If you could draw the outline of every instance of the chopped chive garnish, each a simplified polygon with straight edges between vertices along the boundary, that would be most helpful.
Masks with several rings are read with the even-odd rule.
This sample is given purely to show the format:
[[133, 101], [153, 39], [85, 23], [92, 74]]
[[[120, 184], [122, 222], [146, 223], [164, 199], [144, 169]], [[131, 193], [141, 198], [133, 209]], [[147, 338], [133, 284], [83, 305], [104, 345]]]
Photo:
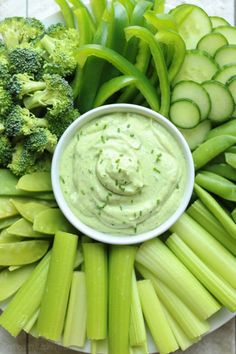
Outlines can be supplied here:
[[160, 173], [160, 169], [159, 171], [155, 166], [153, 169], [154, 172]]
[[112, 193], [110, 192], [107, 194], [110, 196], [112, 196]]
[[121, 211], [123, 210], [122, 206], [120, 205], [119, 207]]
[[65, 184], [65, 181], [63, 177], [61, 175], [60, 177], [60, 181], [64, 184]]
[[158, 200], [157, 198], [156, 204], [158, 205], [160, 202], [159, 198]]
[[106, 123], [103, 128], [105, 130], [106, 129], [108, 125]]
[[134, 227], [134, 231], [136, 234], [137, 230], [137, 227]]
[[142, 216], [142, 211], [140, 209], [139, 215]]
[[92, 170], [90, 169], [88, 169], [89, 174], [92, 174]]
[[128, 123], [127, 128], [130, 128], [130, 124], [129, 125]]
[[117, 132], [120, 133], [120, 128], [119, 129], [118, 127]]
[[118, 159], [114, 162], [119, 163], [120, 161], [120, 159]]
[[132, 200], [134, 199], [131, 199], [131, 203], [132, 205], [134, 201]]
[[159, 162], [161, 158], [162, 154], [160, 153], [159, 153], [156, 158], [156, 162]]
[[93, 191], [94, 191], [94, 187], [90, 187], [90, 190]]
[[105, 139], [104, 136], [101, 136], [101, 139], [102, 143], [105, 143]]
[[119, 168], [118, 173], [121, 173], [121, 168]]
[[83, 195], [87, 195], [86, 194], [82, 189], [81, 192]]
[[154, 150], [151, 150], [151, 154], [155, 153], [154, 152]]
[[134, 134], [130, 134], [130, 137], [134, 137]]
[[95, 206], [99, 209], [104, 209], [107, 204], [108, 203], [104, 203], [104, 204], [100, 206], [100, 205]]

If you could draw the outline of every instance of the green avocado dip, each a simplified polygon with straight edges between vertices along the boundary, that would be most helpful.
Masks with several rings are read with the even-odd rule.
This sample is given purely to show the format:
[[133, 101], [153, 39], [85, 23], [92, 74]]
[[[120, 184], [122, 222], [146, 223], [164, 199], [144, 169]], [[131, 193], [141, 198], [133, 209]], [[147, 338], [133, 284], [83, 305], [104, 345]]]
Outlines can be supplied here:
[[186, 161], [179, 145], [173, 136], [160, 124], [154, 120], [138, 114], [128, 113], [115, 113], [102, 116], [87, 123], [79, 128], [63, 153], [60, 165], [60, 181], [63, 194], [70, 208], [80, 221], [98, 231], [109, 233], [116, 235], [120, 234], [124, 235], [137, 234], [152, 230], [168, 219], [177, 209], [182, 198], [187, 176]]

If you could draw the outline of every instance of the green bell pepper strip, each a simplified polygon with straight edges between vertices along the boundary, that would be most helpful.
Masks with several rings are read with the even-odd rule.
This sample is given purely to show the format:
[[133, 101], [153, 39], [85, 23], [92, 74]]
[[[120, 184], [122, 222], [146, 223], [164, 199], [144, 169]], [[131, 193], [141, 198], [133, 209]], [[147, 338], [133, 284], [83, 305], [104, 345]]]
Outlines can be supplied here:
[[[144, 74], [146, 73], [150, 59], [150, 50], [148, 46], [145, 42], [141, 41], [140, 40], [138, 44], [139, 48], [139, 51], [137, 55], [136, 60], [135, 67]], [[126, 102], [130, 102], [135, 97], [133, 96], [137, 96], [137, 90], [135, 86], [131, 86], [126, 90], [122, 93], [117, 102], [121, 103]]]
[[[129, 24], [129, 17], [126, 8], [119, 2], [116, 1], [112, 3], [113, 18], [109, 21], [111, 21], [111, 35], [109, 43], [107, 46], [122, 55], [126, 47], [127, 42], [126, 41], [124, 30]], [[114, 77], [119, 76], [119, 71], [113, 66], [109, 63], [106, 63], [104, 67], [101, 82], [101, 84], [113, 78]]]
[[[104, 67], [107, 62], [97, 57], [91, 57], [87, 62], [82, 71], [82, 78], [78, 80], [81, 81], [80, 90], [78, 98], [80, 112], [83, 113], [91, 109], [98, 90], [99, 89]], [[113, 20], [114, 22], [113, 9], [110, 3], [106, 9], [100, 22], [94, 37], [93, 43], [108, 47], [110, 46], [112, 36]]]
[[101, 19], [103, 14], [106, 7], [106, 0], [90, 0], [90, 4], [92, 11], [94, 17], [97, 24], [99, 23]]
[[145, 98], [152, 109], [159, 112], [159, 100], [154, 87], [150, 83], [146, 76], [141, 73], [137, 68], [126, 59], [111, 49], [101, 45], [86, 45], [81, 47], [77, 51], [77, 57], [78, 63], [82, 68], [86, 63], [87, 59], [92, 56], [99, 58], [104, 59], [111, 63], [120, 71], [125, 75], [132, 76], [138, 80], [136, 84], [138, 88], [142, 93]]
[[66, 0], [55, 0], [55, 1], [59, 6], [66, 24], [67, 27], [70, 28], [75, 28], [75, 26], [73, 14], [72, 10], [68, 4]]
[[194, 190], [197, 195], [202, 202], [217, 219], [229, 234], [235, 239], [236, 239], [236, 225], [234, 221], [233, 220], [224, 209], [211, 195], [211, 194], [206, 191], [197, 184], [195, 182], [194, 189]]
[[[145, 20], [144, 15], [147, 10], [151, 9], [153, 5], [150, 1], [149, 1], [142, 0], [138, 1], [133, 10], [132, 15], [131, 13], [130, 24], [132, 26], [145, 26]], [[132, 38], [128, 43], [127, 47], [126, 48], [126, 52], [124, 56], [131, 62], [134, 63], [136, 62], [136, 57], [138, 53], [138, 45], [139, 41], [138, 38]]]
[[[74, 9], [74, 14], [77, 20], [78, 27], [80, 35], [79, 41], [81, 46], [92, 42], [95, 32], [95, 25], [87, 9], [84, 5], [77, 5], [79, 6]], [[74, 79], [73, 80], [71, 84], [73, 92], [73, 96], [75, 100], [78, 96], [80, 91], [82, 80], [82, 73], [81, 69], [77, 66]]]
[[94, 104], [94, 108], [103, 105], [107, 100], [109, 98], [114, 94], [125, 87], [131, 85], [136, 84], [137, 80], [134, 77], [130, 76], [123, 75], [123, 76], [116, 77], [104, 83], [100, 88], [95, 99]]
[[201, 144], [192, 154], [195, 167], [196, 171], [197, 170], [205, 165], [214, 158], [235, 144], [236, 144], [236, 137], [228, 135], [221, 135], [210, 139]]
[[154, 11], [157, 13], [164, 13], [165, 9], [165, 0], [154, 0]]
[[169, 113], [170, 101], [170, 89], [167, 69], [164, 58], [163, 53], [157, 41], [153, 35], [148, 29], [137, 26], [130, 26], [125, 29], [126, 36], [127, 40], [135, 36], [144, 41], [148, 44], [152, 55], [155, 66], [155, 68], [159, 78], [160, 87], [161, 91], [161, 102], [160, 113], [167, 117]]
[[209, 192], [213, 193], [224, 199], [231, 201], [236, 201], [236, 187], [235, 183], [232, 182], [227, 179], [216, 174], [212, 172], [207, 171], [203, 171], [199, 173], [198, 173], [195, 178], [196, 183], [201, 187], [205, 189]]
[[[130, 19], [134, 8], [135, 6], [135, 1], [133, 0], [116, 0], [125, 7], [127, 11], [129, 18]], [[93, 0], [95, 1], [97, 0]]]
[[225, 163], [221, 163], [217, 164], [207, 165], [204, 169], [208, 171], [212, 172], [218, 175], [226, 178], [232, 181], [236, 182], [236, 169], [229, 165]]
[[172, 61], [168, 70], [169, 81], [172, 82], [175, 77], [179, 71], [183, 63], [185, 57], [186, 49], [185, 43], [181, 36], [176, 32], [172, 31], [165, 30], [161, 30], [156, 33], [155, 37], [159, 42], [164, 44], [168, 46], [169, 47], [173, 47], [174, 51]]
[[171, 14], [160, 14], [155, 12], [155, 11], [150, 10], [145, 12], [144, 16], [148, 24], [152, 25], [156, 30], [172, 30], [176, 31], [177, 30], [176, 25], [174, 18]]

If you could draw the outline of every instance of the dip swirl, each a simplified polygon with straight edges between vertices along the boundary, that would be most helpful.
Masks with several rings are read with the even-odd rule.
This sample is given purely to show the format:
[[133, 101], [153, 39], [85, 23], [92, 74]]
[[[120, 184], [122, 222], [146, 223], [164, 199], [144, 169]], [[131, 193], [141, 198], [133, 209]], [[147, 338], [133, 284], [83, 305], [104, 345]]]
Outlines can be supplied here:
[[69, 206], [73, 212], [82, 222], [96, 230], [113, 234], [135, 234], [150, 231], [164, 222], [177, 209], [182, 198], [187, 176], [186, 162], [181, 149], [174, 137], [160, 124], [154, 120], [138, 114], [130, 113], [116, 113], [102, 116], [87, 123], [78, 130], [63, 153], [60, 165], [60, 182], [62, 191]]

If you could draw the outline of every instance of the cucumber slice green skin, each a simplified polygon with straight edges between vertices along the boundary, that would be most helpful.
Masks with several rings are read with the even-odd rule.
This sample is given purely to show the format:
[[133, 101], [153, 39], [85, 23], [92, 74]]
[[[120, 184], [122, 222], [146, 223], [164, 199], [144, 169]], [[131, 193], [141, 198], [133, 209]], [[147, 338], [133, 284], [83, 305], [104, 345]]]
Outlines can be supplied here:
[[[197, 44], [202, 37], [208, 33], [212, 32], [212, 24], [210, 19], [206, 13], [203, 9], [195, 5], [189, 4], [184, 4], [176, 7], [171, 13], [175, 18], [175, 19], [178, 24], [178, 31], [184, 40], [186, 45], [186, 49], [195, 49]], [[186, 16], [182, 18], [184, 12], [186, 12]], [[192, 10], [187, 14], [188, 9]]]
[[232, 112], [232, 117], [236, 117], [236, 76], [234, 76], [229, 80], [227, 81], [226, 85], [229, 90], [230, 91], [232, 96], [234, 100], [235, 106], [233, 114]]
[[191, 150], [192, 151], [196, 149], [199, 145], [203, 143], [211, 129], [211, 123], [208, 119], [201, 122], [195, 127], [191, 129], [183, 129], [179, 128], [180, 131], [183, 135], [189, 146]]
[[219, 66], [209, 54], [203, 51], [195, 49], [196, 50], [187, 51], [184, 62], [178, 74], [173, 82], [173, 86], [179, 82], [185, 80], [191, 80], [200, 83], [211, 79], [219, 70]]
[[192, 128], [196, 126], [197, 126], [200, 121], [201, 117], [200, 109], [199, 108], [195, 102], [189, 99], [179, 99], [172, 103], [170, 109], [170, 114], [169, 112], [170, 119], [177, 127], [182, 128]]
[[182, 81], [178, 83], [177, 83], [173, 90], [172, 95], [172, 102], [173, 102], [180, 99], [189, 99], [195, 102], [199, 108], [200, 110], [201, 116], [201, 120], [203, 120], [207, 118], [209, 114], [211, 107], [211, 103], [210, 98], [207, 92], [206, 91], [200, 84], [193, 81]]
[[197, 45], [197, 49], [205, 51], [210, 55], [213, 57], [218, 49], [229, 44], [226, 38], [220, 33], [213, 33], [215, 32], [207, 34], [205, 36], [200, 39]]
[[214, 29], [213, 28], [213, 32], [221, 33], [227, 40], [229, 44], [236, 44], [236, 27], [225, 25], [227, 26], [220, 26]]
[[229, 24], [224, 18], [217, 16], [211, 16], [209, 17], [210, 19], [212, 24], [212, 28], [214, 29], [221, 26], [230, 26], [230, 22]]
[[227, 45], [222, 47], [217, 50], [215, 54], [214, 59], [221, 68], [225, 66], [225, 65], [229, 65], [236, 64], [236, 45], [230, 44], [232, 45]]
[[212, 80], [211, 80], [202, 84], [205, 89], [208, 93], [210, 97], [211, 103], [211, 109], [208, 117], [211, 121], [216, 122], [223, 122], [229, 119], [230, 119], [235, 107], [234, 100], [231, 93], [225, 85], [219, 82]]
[[236, 76], [236, 64], [231, 64], [233, 65], [226, 65], [224, 66], [214, 75], [212, 79], [220, 82], [224, 84], [225, 84], [234, 76]]

